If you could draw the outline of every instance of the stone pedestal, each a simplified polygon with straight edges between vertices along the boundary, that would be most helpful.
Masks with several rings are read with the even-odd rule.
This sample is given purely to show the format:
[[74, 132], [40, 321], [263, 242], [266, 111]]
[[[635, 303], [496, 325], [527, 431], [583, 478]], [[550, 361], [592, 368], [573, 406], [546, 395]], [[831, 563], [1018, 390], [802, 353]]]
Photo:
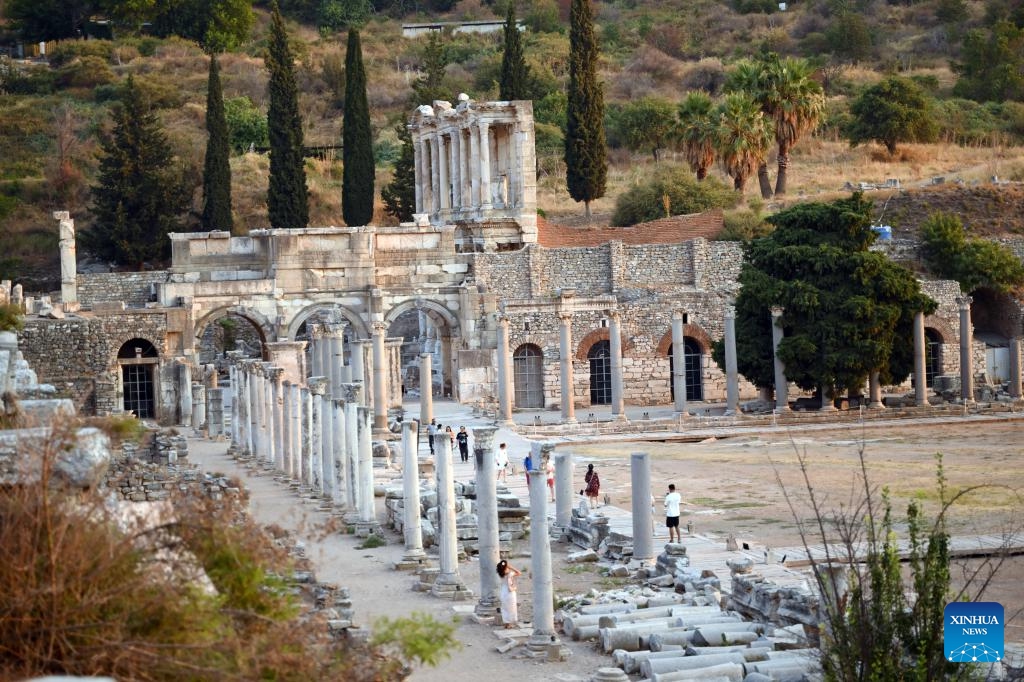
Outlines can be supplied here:
[[493, 619], [500, 606], [500, 599], [498, 595], [499, 579], [495, 570], [500, 557], [499, 522], [497, 511], [496, 478], [496, 470], [493, 452], [493, 439], [497, 429], [493, 427], [476, 427], [474, 431], [474, 454], [476, 462], [476, 510], [478, 521], [478, 533], [480, 572], [480, 596], [474, 613], [481, 619]]
[[653, 546], [653, 521], [650, 511], [651, 497], [651, 480], [650, 459], [648, 453], [631, 453], [631, 483], [633, 542], [633, 560], [644, 566], [653, 565], [655, 557]]

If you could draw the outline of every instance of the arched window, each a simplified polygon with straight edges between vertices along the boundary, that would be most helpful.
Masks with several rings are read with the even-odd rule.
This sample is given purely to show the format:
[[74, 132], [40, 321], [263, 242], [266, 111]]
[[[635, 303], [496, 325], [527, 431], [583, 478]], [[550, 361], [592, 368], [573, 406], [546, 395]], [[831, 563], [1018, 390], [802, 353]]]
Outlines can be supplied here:
[[611, 366], [610, 341], [602, 340], [595, 343], [588, 352], [588, 358], [590, 366], [590, 393], [592, 405], [611, 404]]
[[[684, 370], [687, 401], [703, 401], [702, 371], [702, 353], [700, 345], [694, 338], [687, 336], [684, 339]], [[674, 367], [673, 348], [669, 344], [668, 353], [670, 364], [670, 377], [674, 376]], [[674, 381], [670, 380], [670, 391], [672, 399], [676, 399], [674, 394], [675, 388]]]
[[122, 409], [128, 412], [133, 412], [139, 419], [149, 419], [156, 418], [154, 372], [159, 361], [158, 352], [152, 343], [144, 339], [137, 338], [130, 340], [120, 347], [117, 356], [121, 371], [122, 393], [123, 398]]
[[533, 344], [523, 344], [516, 349], [513, 355], [515, 402], [516, 408], [544, 408], [543, 378], [543, 352], [539, 347]]
[[926, 386], [930, 388], [933, 387], [935, 377], [942, 374], [942, 356], [941, 351], [942, 345], [942, 341], [941, 337], [937, 331], [931, 328], [925, 328], [926, 379]]

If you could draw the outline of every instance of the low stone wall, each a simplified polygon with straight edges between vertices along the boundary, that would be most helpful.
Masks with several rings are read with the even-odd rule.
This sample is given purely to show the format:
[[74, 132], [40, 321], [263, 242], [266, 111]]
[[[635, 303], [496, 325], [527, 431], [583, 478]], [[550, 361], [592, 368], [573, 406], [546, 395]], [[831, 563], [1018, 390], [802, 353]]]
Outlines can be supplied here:
[[97, 302], [124, 302], [128, 308], [143, 308], [151, 299], [151, 285], [167, 282], [169, 273], [163, 269], [158, 271], [79, 274], [77, 279], [79, 303], [85, 308], [90, 308]]

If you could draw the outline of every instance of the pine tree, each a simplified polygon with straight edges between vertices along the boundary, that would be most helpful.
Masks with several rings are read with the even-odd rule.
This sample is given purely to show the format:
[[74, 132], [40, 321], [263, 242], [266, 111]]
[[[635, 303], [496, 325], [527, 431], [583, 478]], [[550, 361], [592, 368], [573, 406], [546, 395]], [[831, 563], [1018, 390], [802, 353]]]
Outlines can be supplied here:
[[231, 179], [229, 160], [229, 139], [217, 58], [215, 52], [210, 55], [206, 117], [206, 125], [208, 136], [204, 165], [203, 188], [203, 209], [201, 223], [204, 230], [223, 230], [230, 231], [232, 226]]
[[589, 0], [572, 0], [571, 15], [569, 68], [570, 74], [565, 142], [565, 160], [567, 168], [567, 186], [571, 197], [577, 202], [583, 201], [588, 222], [590, 218], [590, 202], [605, 195], [607, 171], [605, 135], [603, 124], [604, 112], [603, 92], [596, 75], [598, 48], [594, 32], [592, 11]]
[[501, 72], [499, 100], [507, 101], [529, 99], [528, 89], [529, 69], [524, 58], [522, 41], [516, 17], [514, 0], [510, 0], [504, 30], [504, 48]]
[[399, 158], [396, 162], [392, 182], [382, 188], [382, 198], [387, 213], [404, 222], [411, 221], [415, 208], [415, 157], [411, 133], [404, 123], [399, 123], [395, 128], [402, 145]]
[[308, 223], [308, 200], [303, 155], [303, 135], [293, 63], [287, 35], [276, 0], [272, 3], [272, 21], [267, 65], [270, 73], [268, 123], [270, 146], [270, 173], [267, 204], [271, 228], [304, 229]]
[[97, 185], [91, 187], [95, 225], [83, 234], [84, 246], [99, 257], [141, 269], [144, 262], [165, 259], [170, 252], [167, 234], [179, 227], [181, 217], [187, 206], [188, 192], [167, 140], [156, 117], [145, 104], [130, 75], [119, 102], [112, 112], [114, 127], [110, 135], [103, 138]]
[[366, 89], [366, 76], [363, 64], [359, 31], [350, 27], [348, 35], [345, 71], [346, 75], [344, 119], [343, 124], [343, 179], [342, 202], [343, 219], [348, 226], [367, 225], [373, 217], [375, 171], [370, 120]]
[[443, 85], [447, 62], [443, 44], [439, 33], [431, 32], [423, 57], [423, 74], [413, 85], [413, 105], [431, 105], [436, 100], [443, 100], [449, 97]]

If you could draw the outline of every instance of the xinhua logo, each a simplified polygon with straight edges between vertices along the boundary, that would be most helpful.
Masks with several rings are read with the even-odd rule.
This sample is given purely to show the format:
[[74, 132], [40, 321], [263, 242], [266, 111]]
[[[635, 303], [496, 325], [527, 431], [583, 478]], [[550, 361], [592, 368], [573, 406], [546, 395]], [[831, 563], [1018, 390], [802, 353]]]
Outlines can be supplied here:
[[947, 660], [953, 662], [996, 662], [1002, 660], [1004, 641], [1004, 607], [996, 602], [954, 602], [947, 605], [944, 612], [944, 647]]

